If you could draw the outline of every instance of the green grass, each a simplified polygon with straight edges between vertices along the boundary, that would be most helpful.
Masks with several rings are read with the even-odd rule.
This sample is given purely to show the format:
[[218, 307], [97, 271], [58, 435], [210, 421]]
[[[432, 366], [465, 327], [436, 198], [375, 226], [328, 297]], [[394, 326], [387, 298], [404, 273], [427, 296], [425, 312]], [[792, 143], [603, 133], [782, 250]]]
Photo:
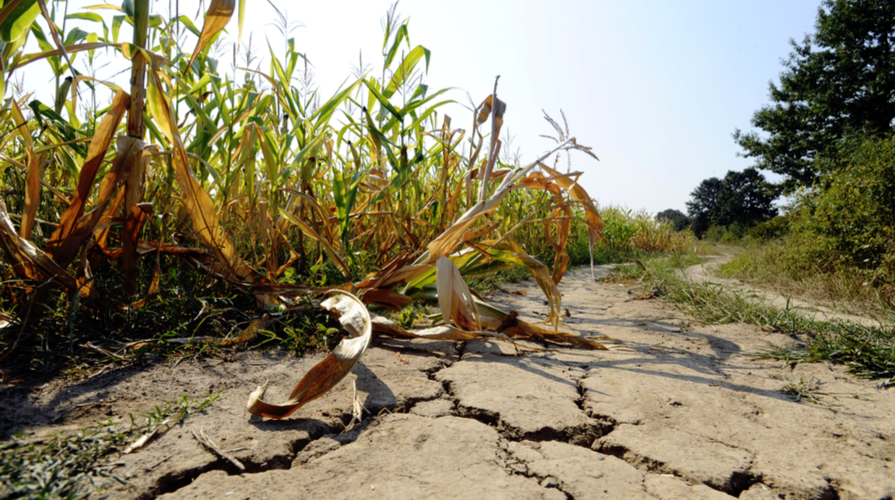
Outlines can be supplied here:
[[747, 244], [731, 261], [720, 266], [719, 273], [723, 277], [739, 279], [788, 294], [851, 311], [862, 315], [891, 320], [895, 319], [895, 303], [890, 289], [884, 286], [876, 286], [874, 282], [874, 271], [860, 269], [846, 265], [818, 267], [806, 266], [796, 251], [788, 246], [793, 243], [776, 240], [757, 244]]
[[859, 377], [878, 379], [881, 388], [895, 385], [895, 326], [876, 327], [838, 320], [819, 321], [802, 315], [788, 304], [782, 309], [773, 307], [752, 292], [729, 289], [715, 283], [693, 281], [685, 278], [681, 272], [699, 257], [682, 255], [644, 260], [645, 269], [635, 265], [621, 266], [615, 278], [638, 279], [643, 283], [645, 293], [652, 293], [676, 304], [682, 311], [707, 324], [748, 323], [765, 330], [800, 335], [804, 340], [789, 346], [770, 345], [755, 355], [760, 359], [777, 359], [789, 362], [817, 362], [824, 361], [847, 365], [850, 372]]
[[0, 498], [78, 499], [87, 497], [93, 489], [103, 490], [112, 481], [127, 485], [126, 480], [116, 476], [107, 461], [114, 451], [120, 452], [139, 439], [161, 432], [169, 426], [203, 410], [219, 398], [220, 394], [213, 396], [209, 394], [203, 399], [195, 400], [185, 395], [180, 400], [165, 401], [152, 412], [145, 415], [145, 422], [137, 423], [132, 415], [130, 426], [110, 421], [98, 423], [93, 427], [73, 433], [65, 432], [31, 440], [23, 433], [19, 433], [13, 440], [0, 443]]

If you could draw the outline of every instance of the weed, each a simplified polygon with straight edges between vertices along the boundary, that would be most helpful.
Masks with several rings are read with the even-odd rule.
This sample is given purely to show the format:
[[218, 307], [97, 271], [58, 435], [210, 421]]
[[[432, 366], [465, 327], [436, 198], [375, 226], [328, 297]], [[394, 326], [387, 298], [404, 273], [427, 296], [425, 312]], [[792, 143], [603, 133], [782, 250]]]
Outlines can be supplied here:
[[92, 427], [73, 433], [64, 432], [31, 440], [23, 440], [25, 433], [21, 432], [8, 442], [0, 443], [0, 498], [22, 498], [71, 499], [84, 498], [94, 489], [102, 490], [112, 481], [127, 485], [126, 480], [115, 475], [108, 459], [114, 451], [122, 452], [142, 440], [146, 441], [164, 428], [203, 410], [219, 398], [219, 393], [213, 396], [209, 394], [203, 399], [195, 400], [185, 395], [179, 400], [165, 401], [145, 416], [145, 422], [137, 423], [133, 416], [128, 428], [111, 420], [99, 422]]
[[804, 400], [811, 403], [829, 407], [842, 406], [829, 403], [821, 400], [819, 389], [820, 383], [811, 375], [806, 381], [802, 375], [797, 381], [793, 375], [791, 375], [791, 380], [784, 385], [782, 392], [793, 395], [795, 403]]

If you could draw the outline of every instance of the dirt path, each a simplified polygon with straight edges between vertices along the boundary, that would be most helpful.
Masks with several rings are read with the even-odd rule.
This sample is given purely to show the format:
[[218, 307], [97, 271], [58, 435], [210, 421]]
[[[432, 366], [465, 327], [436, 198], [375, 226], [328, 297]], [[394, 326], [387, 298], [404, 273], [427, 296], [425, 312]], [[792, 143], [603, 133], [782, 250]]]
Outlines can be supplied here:
[[847, 313], [837, 309], [823, 306], [776, 292], [751, 286], [743, 281], [739, 280], [722, 278], [716, 274], [719, 267], [733, 259], [735, 252], [720, 247], [721, 255], [706, 255], [707, 262], [687, 268], [683, 274], [688, 278], [696, 282], [706, 281], [721, 284], [727, 288], [744, 291], [778, 309], [784, 309], [788, 307], [801, 315], [821, 321], [828, 320], [837, 320], [848, 321], [872, 327], [880, 327], [880, 322], [870, 318]]
[[[520, 353], [512, 344], [482, 341], [463, 343], [376, 339], [351, 376], [334, 390], [282, 422], [250, 418], [245, 409], [248, 393], [269, 379], [268, 400], [285, 399], [294, 384], [320, 356], [297, 359], [283, 352], [254, 353], [115, 371], [72, 384], [52, 383], [36, 388], [5, 389], [0, 394], [2, 416], [42, 432], [150, 411], [160, 401], [222, 390], [221, 400], [155, 439], [138, 452], [113, 458], [114, 472], [132, 482], [130, 488], [112, 485], [94, 498], [360, 499], [462, 498], [551, 499], [623, 498], [874, 499], [895, 493], [895, 391], [877, 391], [873, 382], [850, 377], [841, 367], [818, 364], [781, 367], [780, 362], [752, 361], [748, 354], [769, 342], [786, 343], [789, 337], [760, 331], [748, 325], [702, 326], [658, 300], [635, 300], [625, 285], [592, 282], [589, 269], [572, 270], [561, 284], [567, 326], [588, 335], [605, 334], [629, 343], [629, 350], [593, 351], [559, 348]], [[493, 299], [531, 319], [547, 310], [534, 281], [505, 286], [526, 295], [498, 292]], [[199, 445], [191, 433], [200, 429], [247, 466], [244, 473]], [[797, 380], [812, 380], [819, 398], [835, 408], [795, 400], [783, 387]], [[352, 406], [353, 381], [369, 416], [360, 426], [345, 432]]]

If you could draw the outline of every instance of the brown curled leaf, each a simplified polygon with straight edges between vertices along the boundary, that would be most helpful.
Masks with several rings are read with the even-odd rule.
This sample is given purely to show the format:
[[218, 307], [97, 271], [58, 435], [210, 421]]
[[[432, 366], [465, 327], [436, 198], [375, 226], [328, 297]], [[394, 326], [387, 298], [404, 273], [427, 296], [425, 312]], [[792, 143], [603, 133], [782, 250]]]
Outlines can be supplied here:
[[591, 272], [593, 277], [594, 273], [593, 266], [593, 247], [597, 238], [602, 238], [604, 223], [591, 198], [584, 188], [578, 184], [577, 179], [573, 181], [569, 176], [563, 176], [558, 172], [540, 162], [539, 165], [549, 174], [555, 177], [555, 182], [561, 186], [567, 191], [574, 201], [581, 203], [585, 210], [586, 214], [586, 222], [588, 226], [590, 258], [591, 262]]
[[267, 382], [251, 393], [247, 405], [248, 412], [253, 415], [278, 419], [287, 417], [307, 403], [323, 395], [337, 385], [352, 369], [364, 353], [372, 337], [372, 327], [370, 315], [367, 309], [357, 297], [350, 293], [333, 289], [322, 303], [321, 307], [339, 315], [339, 321], [349, 333], [351, 338], [345, 339], [322, 361], [313, 367], [298, 383], [287, 401], [281, 404], [271, 404], [262, 400]]
[[445, 323], [449, 325], [448, 320], [452, 320], [459, 329], [475, 331], [481, 330], [478, 314], [473, 297], [465, 281], [454, 262], [450, 258], [443, 256], [439, 256], [436, 262], [436, 280], [438, 301]]
[[6, 255], [14, 270], [19, 277], [31, 279], [36, 278], [35, 271], [39, 271], [44, 277], [50, 278], [70, 290], [80, 290], [78, 281], [46, 254], [32, 243], [18, 235], [8, 214], [5, 202], [0, 197], [0, 247]]

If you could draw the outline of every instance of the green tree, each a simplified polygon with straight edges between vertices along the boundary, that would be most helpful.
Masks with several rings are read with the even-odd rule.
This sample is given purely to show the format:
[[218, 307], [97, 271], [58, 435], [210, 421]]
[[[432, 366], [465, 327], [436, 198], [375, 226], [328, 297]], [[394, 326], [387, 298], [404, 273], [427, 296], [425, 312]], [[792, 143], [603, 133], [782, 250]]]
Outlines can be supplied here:
[[772, 204], [778, 195], [777, 188], [770, 183], [754, 168], [749, 168], [741, 172], [729, 171], [723, 179], [713, 177], [702, 182], [691, 194], [691, 201], [687, 202], [688, 211], [694, 232], [701, 237], [712, 226], [731, 226], [736, 225], [743, 229], [750, 227], [770, 219], [777, 214], [777, 210]]
[[742, 156], [757, 158], [756, 167], [786, 176], [783, 185], [786, 192], [792, 192], [797, 186], [810, 186], [818, 176], [815, 160], [849, 136], [861, 135], [880, 136], [892, 130], [895, 114], [895, 0], [825, 0], [818, 11], [814, 34], [807, 36], [801, 44], [790, 41], [793, 48], [778, 84], [770, 83], [770, 97], [774, 104], [765, 106], [754, 114], [751, 123], [766, 134], [735, 132], [733, 138], [743, 149]]
[[712, 224], [712, 214], [715, 210], [718, 203], [718, 196], [722, 187], [722, 181], [715, 177], [703, 180], [691, 194], [691, 201], [687, 201], [688, 214], [691, 221], [693, 230], [697, 236], [702, 237]]
[[673, 225], [676, 231], [680, 231], [690, 226], [691, 224], [689, 217], [680, 211], [673, 209], [668, 209], [656, 214], [656, 220], [664, 220]]

